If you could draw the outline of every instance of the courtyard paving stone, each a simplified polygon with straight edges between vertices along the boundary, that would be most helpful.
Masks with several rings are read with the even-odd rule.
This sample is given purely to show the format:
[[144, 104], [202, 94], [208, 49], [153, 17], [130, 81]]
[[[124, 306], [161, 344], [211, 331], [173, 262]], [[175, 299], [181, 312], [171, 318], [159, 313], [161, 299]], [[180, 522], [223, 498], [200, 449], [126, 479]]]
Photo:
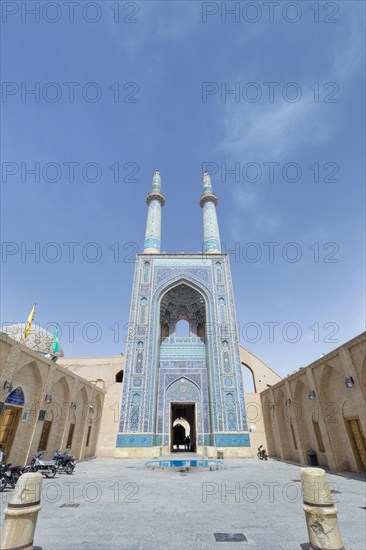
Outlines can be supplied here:
[[[152, 471], [144, 469], [145, 460], [128, 460], [97, 459], [78, 463], [74, 475], [59, 474], [52, 480], [43, 479], [42, 509], [39, 515], [34, 544], [43, 550], [114, 550], [121, 549], [152, 550], [219, 549], [308, 550], [308, 540], [301, 494], [300, 467], [271, 460], [263, 462], [253, 459], [228, 459], [224, 461], [227, 469], [216, 471], [191, 471], [186, 474], [175, 471]], [[365, 544], [365, 483], [359, 480], [328, 474], [334, 493], [341, 530], [347, 550], [364, 550]], [[247, 541], [216, 541], [214, 533], [244, 534]], [[2, 494], [2, 512], [10, 494], [10, 490]], [[59, 507], [69, 503], [77, 503], [78, 507]]]

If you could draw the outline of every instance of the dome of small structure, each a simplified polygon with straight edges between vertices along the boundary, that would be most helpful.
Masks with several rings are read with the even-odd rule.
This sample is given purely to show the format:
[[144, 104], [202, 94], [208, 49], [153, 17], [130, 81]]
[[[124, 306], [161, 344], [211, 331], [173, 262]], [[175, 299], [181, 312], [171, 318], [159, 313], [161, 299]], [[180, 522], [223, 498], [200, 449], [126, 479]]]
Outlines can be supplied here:
[[64, 352], [60, 343], [60, 350], [57, 354], [52, 350], [54, 342], [54, 337], [52, 333], [43, 328], [39, 324], [32, 323], [28, 337], [25, 341], [21, 340], [26, 327], [26, 323], [17, 323], [13, 324], [2, 326], [1, 331], [10, 337], [26, 346], [32, 350], [40, 353], [43, 355], [59, 356], [64, 357]]

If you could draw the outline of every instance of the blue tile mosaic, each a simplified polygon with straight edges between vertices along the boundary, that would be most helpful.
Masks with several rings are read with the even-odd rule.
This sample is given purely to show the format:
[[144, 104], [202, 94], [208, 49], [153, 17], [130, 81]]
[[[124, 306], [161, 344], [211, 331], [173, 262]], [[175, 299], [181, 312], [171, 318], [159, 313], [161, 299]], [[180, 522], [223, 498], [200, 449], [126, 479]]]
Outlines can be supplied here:
[[250, 447], [250, 441], [249, 434], [215, 434], [213, 440], [214, 438], [214, 446], [219, 447]]
[[[247, 424], [237, 331], [235, 323], [235, 308], [228, 255], [223, 254], [191, 255], [187, 254], [161, 255], [148, 255], [137, 255], [132, 293], [129, 324], [131, 328], [126, 348], [126, 366], [117, 446], [136, 446], [169, 445], [171, 433], [170, 406], [172, 402], [192, 402], [196, 403], [197, 444], [225, 446], [248, 446]], [[190, 343], [172, 339], [161, 344], [161, 309], [164, 302], [165, 314], [179, 315], [178, 306], [183, 308], [184, 304], [169, 303], [168, 293], [179, 287], [187, 294], [187, 310], [192, 327], [205, 314], [206, 339], [202, 344], [192, 337]], [[133, 402], [138, 383], [139, 403]], [[224, 435], [214, 434], [223, 431]], [[169, 331], [174, 323], [170, 322]], [[138, 372], [139, 376], [132, 376]]]
[[116, 447], [147, 447], [152, 446], [153, 439], [151, 435], [129, 434], [118, 434], [117, 437]]

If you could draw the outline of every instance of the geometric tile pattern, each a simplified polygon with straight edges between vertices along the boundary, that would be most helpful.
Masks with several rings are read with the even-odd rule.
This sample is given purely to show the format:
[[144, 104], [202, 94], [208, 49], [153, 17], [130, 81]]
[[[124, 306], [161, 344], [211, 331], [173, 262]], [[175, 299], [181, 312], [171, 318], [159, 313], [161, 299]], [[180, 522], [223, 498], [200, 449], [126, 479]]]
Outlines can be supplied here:
[[[170, 402], [191, 400], [196, 403], [197, 445], [234, 446], [249, 446], [244, 395], [235, 310], [228, 254], [165, 254], [137, 254], [130, 311], [129, 330], [126, 349], [126, 366], [117, 446], [146, 446], [170, 444]], [[178, 288], [188, 290], [187, 297], [197, 296], [196, 314], [192, 299], [186, 307], [187, 315], [196, 315], [196, 320], [200, 320], [204, 310], [205, 320], [205, 341], [200, 340], [196, 335], [190, 340], [161, 339], [161, 311], [168, 320], [170, 298], [176, 296], [181, 302], [171, 309], [173, 325], [184, 310], [184, 292], [169, 292]]]

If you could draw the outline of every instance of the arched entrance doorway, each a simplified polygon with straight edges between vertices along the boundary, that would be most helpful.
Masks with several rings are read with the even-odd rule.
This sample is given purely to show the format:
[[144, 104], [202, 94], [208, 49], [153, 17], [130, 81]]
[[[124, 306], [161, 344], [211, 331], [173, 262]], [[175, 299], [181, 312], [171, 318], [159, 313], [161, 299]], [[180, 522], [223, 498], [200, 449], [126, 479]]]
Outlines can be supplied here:
[[[167, 429], [169, 426], [170, 440], [168, 444], [171, 452], [178, 451], [187, 451], [196, 452], [199, 438], [199, 430], [202, 429], [202, 413], [200, 393], [198, 387], [191, 381], [185, 377], [181, 377], [170, 385], [166, 392], [165, 400], [167, 405], [166, 423]], [[175, 432], [174, 427], [180, 423], [186, 431], [185, 437], [190, 437], [189, 441], [184, 444], [174, 440]]]
[[173, 452], [174, 450], [178, 450], [184, 445], [185, 445], [186, 432], [184, 428], [181, 424], [177, 424], [174, 426], [173, 424], [173, 438], [172, 436], [173, 442]]
[[190, 417], [191, 423], [185, 418], [179, 417], [172, 421], [172, 452], [189, 451], [193, 452], [195, 444], [195, 439], [191, 437], [195, 432], [194, 428], [195, 418], [194, 409], [192, 414], [190, 414], [190, 407], [194, 408], [194, 404], [177, 404], [177, 407], [173, 407], [176, 404], [172, 404], [172, 417], [173, 420], [176, 410], [186, 415], [188, 410], [188, 416]]
[[209, 402], [208, 395], [207, 364], [205, 328], [206, 324], [206, 302], [203, 294], [187, 282], [182, 281], [162, 294], [160, 305], [160, 331], [161, 337], [159, 355], [159, 401], [157, 415], [157, 431], [161, 437], [165, 452], [180, 452], [185, 451], [196, 452], [198, 447], [202, 446], [205, 435], [210, 432], [210, 419], [208, 414], [204, 415], [202, 411], [203, 403]]
[[24, 394], [22, 388], [19, 386], [10, 392], [3, 406], [0, 424], [0, 447], [3, 453], [3, 462], [8, 461], [9, 454], [23, 409], [24, 405]]
[[356, 404], [352, 402], [349, 397], [350, 390], [344, 385], [344, 373], [338, 368], [327, 364], [323, 370], [320, 382], [320, 395], [324, 416], [329, 434], [332, 447], [334, 460], [336, 461], [336, 467], [338, 471], [350, 471], [363, 472], [366, 468], [366, 449], [364, 437]]

